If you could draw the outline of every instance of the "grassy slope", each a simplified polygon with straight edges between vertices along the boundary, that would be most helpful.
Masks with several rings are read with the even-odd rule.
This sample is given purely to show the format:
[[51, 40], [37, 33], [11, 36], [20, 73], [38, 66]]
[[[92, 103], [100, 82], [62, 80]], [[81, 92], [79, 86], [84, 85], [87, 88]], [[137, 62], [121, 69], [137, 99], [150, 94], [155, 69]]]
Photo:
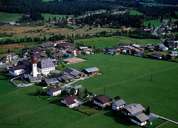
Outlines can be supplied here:
[[129, 11], [129, 15], [134, 15], [132, 16], [138, 15], [142, 15], [144, 14], [136, 10], [133, 9]]
[[43, 13], [42, 15], [46, 21], [47, 20], [50, 18], [53, 19], [54, 17], [58, 20], [60, 18], [64, 18], [68, 15], [63, 15], [53, 14], [47, 13]]
[[116, 36], [112, 37], [99, 37], [95, 38], [83, 39], [78, 40], [77, 42], [81, 43], [86, 45], [95, 46], [98, 48], [111, 47], [117, 45], [119, 43], [130, 43], [145, 44], [149, 44], [149, 43], [153, 44], [160, 43], [160, 41], [156, 39], [138, 39], [126, 37], [121, 37], [123, 36], [119, 37]]
[[0, 22], [7, 22], [20, 20], [18, 19], [21, 18], [22, 14], [14, 13], [12, 13], [0, 12]]
[[[82, 68], [90, 66], [98, 66], [101, 70], [103, 74], [95, 78], [91, 78], [87, 80], [80, 82], [94, 92], [102, 94], [105, 86], [106, 90], [106, 94], [110, 96], [114, 96], [119, 95], [129, 102], [136, 102], [144, 104], [145, 106], [150, 105], [153, 112], [160, 114], [173, 119], [178, 120], [176, 112], [178, 104], [177, 99], [178, 97], [176, 93], [178, 88], [177, 78], [178, 64], [161, 61], [157, 61], [138, 58], [127, 56], [116, 56], [98, 55], [86, 57], [89, 60], [81, 64], [71, 65], [78, 68]], [[1, 128], [39, 128], [43, 127], [48, 128], [56, 128], [60, 126], [62, 128], [96, 128], [100, 127], [107, 128], [109, 127], [116, 128], [120, 127], [125, 128], [133, 128], [136, 126], [129, 126], [119, 123], [112, 118], [109, 113], [98, 113], [94, 115], [88, 117], [82, 114], [54, 104], [50, 104], [47, 100], [44, 100], [37, 96], [33, 96], [32, 93], [36, 91], [36, 87], [29, 87], [31, 88], [19, 89], [15, 90], [8, 93], [0, 96], [0, 122]], [[175, 127], [171, 125], [171, 128], [177, 128]], [[151, 75], [152, 73], [152, 82], [151, 79]]]

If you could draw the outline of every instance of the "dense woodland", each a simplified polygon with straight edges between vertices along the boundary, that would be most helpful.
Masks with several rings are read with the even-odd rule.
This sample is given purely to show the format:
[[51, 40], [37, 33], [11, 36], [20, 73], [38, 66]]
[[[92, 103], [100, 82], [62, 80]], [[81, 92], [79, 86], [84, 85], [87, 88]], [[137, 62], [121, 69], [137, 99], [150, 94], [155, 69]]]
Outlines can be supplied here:
[[[101, 9], [105, 9], [109, 10], [117, 8], [121, 6], [130, 6], [138, 8], [139, 7], [141, 11], [154, 16], [172, 12], [177, 8], [168, 7], [163, 9], [162, 7], [145, 7], [139, 4], [140, 1], [138, 0], [57, 0], [46, 2], [42, 2], [42, 0], [0, 0], [0, 11], [13, 12], [28, 13], [32, 11], [39, 12], [45, 12], [59, 14], [68, 14], [79, 15], [87, 11], [91, 11]], [[154, 0], [161, 3], [172, 4], [178, 4], [177, 0], [168, 0], [170, 1], [164, 0]], [[153, 9], [152, 10], [152, 11], [149, 10]], [[145, 1], [147, 0], [143, 0]]]
[[105, 13], [104, 14], [100, 14], [89, 16], [85, 18], [83, 18], [77, 21], [77, 24], [86, 24], [90, 26], [92, 25], [96, 26], [107, 27], [117, 27], [121, 26], [134, 27], [139, 27], [143, 26], [143, 21], [144, 17], [142, 16], [138, 16], [126, 15], [128, 14], [124, 15], [112, 15], [108, 13], [109, 14]]

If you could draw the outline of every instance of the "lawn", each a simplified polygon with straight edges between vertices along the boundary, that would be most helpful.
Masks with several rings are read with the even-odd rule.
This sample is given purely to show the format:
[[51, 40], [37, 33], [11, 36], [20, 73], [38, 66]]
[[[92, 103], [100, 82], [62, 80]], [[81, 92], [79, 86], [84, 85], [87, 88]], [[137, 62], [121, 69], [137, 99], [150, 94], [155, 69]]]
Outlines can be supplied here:
[[154, 19], [152, 20], [145, 20], [144, 23], [145, 27], [146, 25], [147, 27], [150, 22], [151, 26], [155, 26], [156, 27], [161, 25], [161, 23], [159, 19]]
[[119, 43], [129, 43], [144, 44], [156, 44], [161, 42], [157, 39], [139, 39], [127, 37], [121, 36], [114, 36], [112, 37], [100, 37], [85, 39], [76, 40], [76, 42], [82, 44], [90, 46], [96, 46], [94, 47], [99, 48], [112, 47], [118, 44]]
[[[175, 63], [160, 61], [146, 59], [120, 55], [121, 56], [113, 56], [98, 54], [99, 55], [87, 56], [85, 57], [88, 61], [70, 66], [75, 67], [81, 69], [86, 67], [95, 66], [99, 67], [101, 69], [102, 75], [79, 82], [90, 90], [98, 94], [102, 94], [105, 92], [106, 95], [113, 97], [118, 95], [125, 99], [129, 103], [140, 103], [145, 106], [150, 106], [152, 111], [156, 113], [178, 121], [177, 112], [178, 101], [177, 103], [178, 96], [177, 93], [178, 88], [177, 77], [178, 69], [178, 65]], [[34, 95], [37, 88], [36, 86], [20, 89], [9, 90], [9, 85], [8, 81], [0, 80], [1, 84], [2, 82], [7, 93], [0, 94], [0, 124], [1, 128], [42, 128], [58, 128], [59, 126], [62, 128], [96, 128], [100, 127], [105, 128], [111, 127], [112, 128], [136, 128], [136, 126], [130, 125], [129, 126], [119, 122], [119, 120], [114, 120], [109, 112], [98, 112], [89, 116], [73, 110], [51, 103], [46, 99]], [[175, 128], [178, 126], [171, 124], [166, 124], [160, 127], [161, 128], [172, 127], [170, 128]]]
[[17, 21], [21, 18], [22, 14], [16, 13], [12, 13], [0, 12], [0, 22], [6, 22]]

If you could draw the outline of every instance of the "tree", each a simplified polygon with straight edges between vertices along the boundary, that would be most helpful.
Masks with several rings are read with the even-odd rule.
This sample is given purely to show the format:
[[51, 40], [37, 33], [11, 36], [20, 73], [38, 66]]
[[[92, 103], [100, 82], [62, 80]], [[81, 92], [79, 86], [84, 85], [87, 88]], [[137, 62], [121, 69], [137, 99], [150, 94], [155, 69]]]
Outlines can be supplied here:
[[147, 115], [150, 115], [151, 111], [150, 113], [150, 106], [148, 106], [145, 111], [146, 116]]

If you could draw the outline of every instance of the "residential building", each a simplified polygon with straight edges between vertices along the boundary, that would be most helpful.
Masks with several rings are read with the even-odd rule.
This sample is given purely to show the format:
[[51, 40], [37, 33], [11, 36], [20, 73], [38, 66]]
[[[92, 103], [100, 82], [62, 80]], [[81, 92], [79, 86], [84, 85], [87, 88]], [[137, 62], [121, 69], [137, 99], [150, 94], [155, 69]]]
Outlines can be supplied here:
[[126, 106], [126, 102], [122, 99], [117, 99], [119, 100], [114, 100], [112, 103], [112, 110], [117, 111], [121, 109]]
[[60, 87], [50, 87], [47, 92], [48, 95], [51, 96], [56, 96], [60, 95], [62, 91]]
[[99, 69], [96, 67], [89, 67], [91, 68], [87, 68], [83, 69], [83, 72], [88, 75], [95, 75], [99, 73]]
[[145, 109], [141, 104], [131, 104], [127, 105], [121, 109], [120, 113], [126, 118], [128, 118], [131, 122], [140, 126], [145, 126], [149, 121], [149, 117], [144, 113]]
[[112, 99], [106, 96], [102, 95], [97, 95], [99, 96], [94, 97], [93, 102], [94, 104], [102, 108], [107, 108], [105, 107], [111, 106], [112, 100]]
[[75, 96], [67, 96], [65, 97], [61, 100], [61, 103], [70, 108], [74, 108], [79, 106], [80, 105], [80, 101], [76, 99], [78, 98]]
[[52, 60], [53, 59], [48, 58], [46, 59], [42, 59], [38, 64], [39, 69], [40, 73], [44, 75], [48, 75], [50, 72], [55, 70], [55, 66]]

